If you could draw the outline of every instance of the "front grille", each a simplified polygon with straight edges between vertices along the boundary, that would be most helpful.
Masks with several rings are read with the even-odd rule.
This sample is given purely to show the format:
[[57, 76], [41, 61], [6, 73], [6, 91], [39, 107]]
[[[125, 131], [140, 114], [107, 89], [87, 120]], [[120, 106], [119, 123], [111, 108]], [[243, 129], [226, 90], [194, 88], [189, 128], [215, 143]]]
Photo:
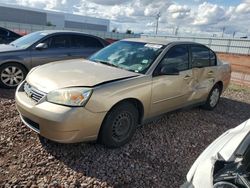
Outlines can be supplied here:
[[46, 93], [40, 91], [32, 86], [26, 82], [25, 81], [24, 87], [24, 91], [28, 97], [35, 101], [35, 102], [39, 102], [46, 94]]

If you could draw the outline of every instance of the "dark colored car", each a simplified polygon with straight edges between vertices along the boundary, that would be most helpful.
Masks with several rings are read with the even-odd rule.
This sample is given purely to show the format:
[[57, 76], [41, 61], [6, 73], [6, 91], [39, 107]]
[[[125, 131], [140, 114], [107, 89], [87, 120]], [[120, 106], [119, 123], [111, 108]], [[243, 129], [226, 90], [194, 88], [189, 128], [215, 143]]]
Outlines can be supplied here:
[[0, 27], [0, 44], [7, 44], [21, 37], [22, 37], [22, 36], [10, 30]]
[[86, 58], [93, 54], [104, 47], [108, 45], [109, 43], [103, 39], [95, 36], [89, 35], [83, 33], [70, 31], [54, 31], [40, 31], [29, 34], [18, 39], [14, 41], [7, 45], [0, 45], [0, 86], [7, 88], [14, 88], [20, 83], [24, 80], [27, 74], [30, 69], [36, 66], [55, 61], [71, 59], [78, 58]]

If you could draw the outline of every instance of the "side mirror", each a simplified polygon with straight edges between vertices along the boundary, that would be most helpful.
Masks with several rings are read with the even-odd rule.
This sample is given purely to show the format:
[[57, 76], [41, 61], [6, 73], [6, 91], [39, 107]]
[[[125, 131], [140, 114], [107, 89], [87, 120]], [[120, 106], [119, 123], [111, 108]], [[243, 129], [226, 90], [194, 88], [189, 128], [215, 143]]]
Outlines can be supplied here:
[[48, 47], [49, 46], [45, 43], [39, 43], [35, 48], [35, 49], [40, 50], [47, 49]]
[[178, 69], [174, 67], [170, 67], [166, 65], [167, 66], [163, 66], [160, 71], [159, 75], [179, 75], [179, 70]]

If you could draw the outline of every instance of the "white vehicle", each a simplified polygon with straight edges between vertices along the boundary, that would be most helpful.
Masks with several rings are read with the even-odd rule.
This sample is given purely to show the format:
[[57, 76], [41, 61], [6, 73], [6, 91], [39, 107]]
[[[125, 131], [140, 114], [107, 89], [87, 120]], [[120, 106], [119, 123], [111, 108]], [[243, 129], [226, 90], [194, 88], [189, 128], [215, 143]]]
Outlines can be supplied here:
[[250, 119], [235, 128], [229, 130], [223, 134], [207, 147], [194, 163], [186, 176], [187, 182], [180, 187], [185, 188], [250, 188], [250, 123]]

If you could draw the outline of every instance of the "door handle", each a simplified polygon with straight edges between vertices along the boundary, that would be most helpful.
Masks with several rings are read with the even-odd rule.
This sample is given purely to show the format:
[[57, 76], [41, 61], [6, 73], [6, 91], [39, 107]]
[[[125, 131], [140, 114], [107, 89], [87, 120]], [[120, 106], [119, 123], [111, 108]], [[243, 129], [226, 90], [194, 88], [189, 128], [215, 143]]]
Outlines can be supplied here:
[[187, 80], [191, 78], [191, 76], [189, 75], [187, 75], [182, 79]]
[[213, 75], [215, 73], [213, 71], [209, 71], [208, 74], [209, 75]]

